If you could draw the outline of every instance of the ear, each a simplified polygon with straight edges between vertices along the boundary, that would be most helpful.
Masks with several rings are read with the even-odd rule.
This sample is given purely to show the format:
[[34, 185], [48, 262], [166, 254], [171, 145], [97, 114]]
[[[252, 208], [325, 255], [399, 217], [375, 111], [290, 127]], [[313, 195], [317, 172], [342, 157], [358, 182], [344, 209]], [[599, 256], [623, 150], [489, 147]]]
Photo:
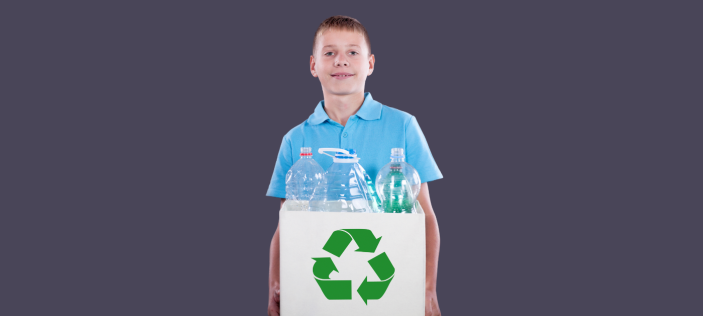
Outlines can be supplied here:
[[311, 55], [310, 58], [310, 70], [313, 77], [317, 77], [318, 76], [315, 69], [315, 62], [314, 55]]
[[367, 75], [368, 76], [370, 76], [374, 70], [375, 68], [375, 57], [372, 53], [369, 57], [369, 71]]

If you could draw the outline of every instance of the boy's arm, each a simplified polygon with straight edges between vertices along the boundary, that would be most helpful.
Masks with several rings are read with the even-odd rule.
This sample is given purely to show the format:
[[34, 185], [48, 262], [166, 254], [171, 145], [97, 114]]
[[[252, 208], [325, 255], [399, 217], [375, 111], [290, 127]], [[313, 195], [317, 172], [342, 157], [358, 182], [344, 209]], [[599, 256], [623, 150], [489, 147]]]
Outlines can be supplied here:
[[[279, 233], [280, 223], [279, 223], [271, 241], [270, 252], [269, 281], [269, 291], [268, 314], [270, 316], [280, 316], [280, 252]], [[281, 208], [285, 200], [286, 199], [281, 199]]]
[[427, 183], [422, 183], [420, 191], [417, 199], [425, 213], [426, 235], [426, 297], [425, 305], [426, 315], [441, 315], [438, 304], [436, 292], [437, 273], [439, 252], [440, 248], [440, 238], [439, 229], [436, 217], [432, 207]]

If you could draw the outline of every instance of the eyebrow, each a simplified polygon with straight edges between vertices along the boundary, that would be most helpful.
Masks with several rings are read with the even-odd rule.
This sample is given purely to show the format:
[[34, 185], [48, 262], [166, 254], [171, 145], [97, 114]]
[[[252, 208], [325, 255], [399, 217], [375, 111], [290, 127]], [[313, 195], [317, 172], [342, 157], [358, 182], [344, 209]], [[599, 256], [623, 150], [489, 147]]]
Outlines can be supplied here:
[[[347, 45], [347, 47], [359, 47], [360, 49], [360, 46], [355, 44], [350, 44], [352, 45]], [[337, 47], [334, 45], [327, 45], [323, 46], [323, 48], [330, 47]]]

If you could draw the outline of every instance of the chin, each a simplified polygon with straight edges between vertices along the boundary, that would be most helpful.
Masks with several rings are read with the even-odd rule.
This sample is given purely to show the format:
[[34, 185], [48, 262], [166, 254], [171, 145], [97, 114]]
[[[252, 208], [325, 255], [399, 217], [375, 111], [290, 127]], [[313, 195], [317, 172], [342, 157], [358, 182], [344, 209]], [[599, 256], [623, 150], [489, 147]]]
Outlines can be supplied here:
[[354, 94], [358, 92], [357, 90], [330, 90], [330, 93], [337, 95], [349, 95]]
[[358, 89], [354, 87], [345, 88], [337, 87], [332, 87], [328, 89], [324, 89], [331, 94], [340, 95], [347, 95], [357, 93], [359, 89]]

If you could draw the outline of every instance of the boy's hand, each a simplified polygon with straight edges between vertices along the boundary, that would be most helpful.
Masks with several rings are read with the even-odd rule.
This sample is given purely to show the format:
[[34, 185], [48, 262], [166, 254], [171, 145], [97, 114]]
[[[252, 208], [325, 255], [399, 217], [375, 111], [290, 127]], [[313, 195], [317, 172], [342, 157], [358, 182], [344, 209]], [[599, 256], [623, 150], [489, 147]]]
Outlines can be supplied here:
[[441, 312], [439, 308], [437, 298], [436, 291], [426, 290], [425, 299], [425, 316], [441, 316]]
[[269, 297], [268, 310], [268, 315], [271, 316], [280, 316], [280, 289], [278, 285], [275, 286], [270, 289]]

